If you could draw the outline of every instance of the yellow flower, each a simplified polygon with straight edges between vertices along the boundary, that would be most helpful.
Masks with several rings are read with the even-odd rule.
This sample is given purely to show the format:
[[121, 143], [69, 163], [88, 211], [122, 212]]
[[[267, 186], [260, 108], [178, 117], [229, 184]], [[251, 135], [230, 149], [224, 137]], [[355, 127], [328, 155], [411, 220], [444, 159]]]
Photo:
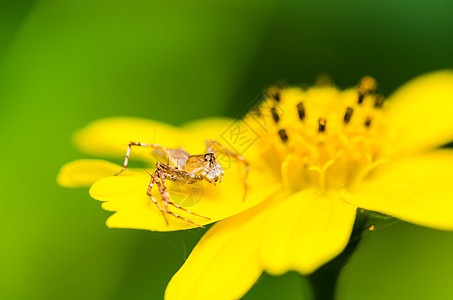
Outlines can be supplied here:
[[[453, 151], [434, 149], [453, 139], [453, 71], [439, 71], [422, 76], [408, 83], [384, 102], [382, 96], [372, 94], [376, 82], [366, 77], [357, 88], [340, 91], [333, 87], [315, 87], [308, 89], [275, 87], [268, 90], [266, 100], [241, 121], [233, 122], [227, 119], [206, 120], [186, 125], [178, 129], [158, 123], [133, 119], [110, 119], [97, 122], [80, 131], [74, 140], [82, 150], [93, 154], [114, 156], [123, 155], [128, 141], [152, 142], [175, 148], [182, 145], [191, 153], [204, 153], [204, 139], [225, 140], [250, 162], [250, 178], [246, 201], [242, 202], [243, 184], [243, 171], [240, 164], [232, 162], [225, 172], [225, 182], [214, 187], [203, 183], [204, 194], [199, 200], [189, 196], [191, 190], [172, 194], [180, 204], [215, 221], [224, 219], [210, 228], [169, 283], [166, 292], [166, 299], [235, 299], [243, 296], [264, 271], [276, 275], [295, 270], [303, 274], [309, 274], [340, 253], [348, 243], [358, 207], [387, 214], [412, 223], [444, 230], [453, 230], [453, 190], [449, 174], [453, 166]], [[190, 224], [174, 219], [167, 227], [160, 213], [145, 194], [150, 176], [136, 168], [120, 176], [111, 176], [96, 180], [89, 193], [103, 203], [103, 209], [116, 211], [106, 223], [111, 227], [139, 228], [154, 230], [174, 230], [192, 228]], [[87, 186], [97, 179], [117, 172], [120, 166], [97, 160], [84, 160], [67, 164], [59, 174], [58, 183], [67, 186]], [[149, 152], [137, 150], [133, 156], [149, 162]], [[239, 143], [236, 135], [249, 134]]]

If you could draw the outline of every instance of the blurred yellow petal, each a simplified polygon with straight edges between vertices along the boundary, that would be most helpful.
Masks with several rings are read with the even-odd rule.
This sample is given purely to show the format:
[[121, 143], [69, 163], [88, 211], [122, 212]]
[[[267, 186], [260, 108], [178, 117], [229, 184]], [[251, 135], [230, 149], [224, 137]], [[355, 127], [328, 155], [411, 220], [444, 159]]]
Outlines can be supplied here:
[[[256, 132], [243, 120], [217, 117], [218, 118], [209, 118], [191, 122], [184, 125], [183, 128], [186, 129], [184, 147], [192, 153], [202, 153], [206, 150], [205, 141], [208, 140], [216, 141], [226, 147], [230, 150], [242, 156], [251, 162], [260, 163], [257, 149], [258, 145], [257, 140], [260, 138]], [[222, 164], [222, 156], [218, 155], [220, 162]], [[226, 161], [228, 157], [227, 156], [224, 163], [228, 164], [232, 162]]]
[[374, 179], [359, 184], [351, 192], [344, 195], [346, 200], [358, 206], [369, 210], [381, 212], [409, 222], [438, 229], [453, 230], [453, 188], [452, 181], [453, 159], [453, 150], [439, 150], [428, 154], [390, 163], [381, 167]]
[[[79, 149], [88, 154], [118, 158], [119, 163], [124, 156], [129, 142], [156, 143], [168, 148], [178, 148], [182, 146], [181, 134], [179, 129], [167, 124], [155, 121], [136, 118], [117, 117], [98, 120], [90, 124], [77, 132], [74, 136], [74, 142]], [[152, 159], [152, 148], [134, 147], [130, 159], [143, 159], [148, 160]]]
[[[70, 162], [64, 165], [61, 169], [58, 175], [57, 180], [58, 184], [65, 187], [88, 187], [92, 184], [97, 180], [103, 177], [110, 176], [118, 172], [121, 168], [120, 166], [103, 160], [89, 159], [82, 159]], [[127, 170], [127, 173], [129, 174], [136, 173], [131, 170]]]
[[389, 132], [389, 139], [390, 152], [403, 153], [414, 152], [418, 152], [450, 142], [453, 138], [453, 124], [452, 120], [453, 110], [453, 70], [445, 70], [426, 74], [416, 78], [406, 84], [389, 97], [389, 109], [386, 121]]
[[272, 198], [260, 205], [245, 212], [216, 224], [203, 236], [179, 271], [174, 275], [167, 287], [165, 294], [165, 300], [182, 300], [186, 299], [209, 300], [214, 299], [225, 300], [241, 298], [257, 280], [262, 272], [258, 252], [261, 228], [265, 221], [267, 215], [272, 211], [268, 208], [274, 203]]
[[[193, 184], [181, 184], [167, 180], [167, 187], [174, 202], [195, 213], [212, 218], [208, 220], [192, 215], [170, 206], [170, 210], [199, 224], [208, 224], [231, 216], [258, 204], [279, 188], [279, 182], [275, 180], [273, 174], [260, 167], [253, 165], [250, 172], [248, 189], [245, 201], [243, 201], [244, 189], [244, 169], [242, 165], [232, 164], [231, 168], [225, 170], [225, 176], [223, 181], [215, 186], [204, 181]], [[110, 211], [117, 211], [107, 221], [108, 227], [145, 229], [159, 231], [169, 231], [194, 228], [191, 224], [168, 215], [169, 225], [167, 225], [160, 211], [150, 199], [146, 193], [150, 180], [150, 176], [147, 174], [135, 176], [114, 176], [103, 178], [94, 183], [90, 191], [90, 195], [97, 200], [104, 201], [103, 208]], [[162, 205], [156, 185], [153, 189], [154, 198]]]
[[222, 135], [225, 131], [234, 121], [234, 119], [219, 117], [215, 118], [208, 118], [190, 122], [187, 123], [182, 126], [182, 129], [185, 133], [183, 137], [184, 139], [184, 148], [191, 153], [195, 154], [198, 153], [204, 153], [206, 149], [205, 142], [207, 140], [215, 140], [222, 143]]
[[303, 274], [309, 274], [342, 252], [349, 240], [356, 215], [356, 207], [341, 200], [339, 193], [334, 191], [324, 192], [309, 189], [298, 192], [279, 204], [271, 208], [273, 212], [265, 223], [260, 249], [263, 267], [268, 272], [275, 275], [279, 275], [291, 270], [295, 270]]

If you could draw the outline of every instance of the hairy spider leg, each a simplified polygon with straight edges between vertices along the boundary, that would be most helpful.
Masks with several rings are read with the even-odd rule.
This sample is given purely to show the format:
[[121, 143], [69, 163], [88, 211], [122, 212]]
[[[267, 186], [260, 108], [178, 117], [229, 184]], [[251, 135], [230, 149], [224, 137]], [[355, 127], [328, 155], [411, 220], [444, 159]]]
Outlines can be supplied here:
[[206, 142], [206, 146], [207, 152], [212, 152], [217, 154], [215, 149], [211, 146], [215, 145], [221, 148], [223, 152], [228, 154], [232, 156], [234, 158], [240, 161], [245, 165], [246, 169], [244, 181], [244, 192], [243, 201], [245, 201], [246, 196], [248, 188], [248, 184], [249, 165], [248, 161], [243, 158], [243, 157], [232, 151], [220, 143], [216, 141], [212, 141], [208, 140]]
[[[160, 192], [165, 209], [166, 213], [167, 213], [175, 217], [192, 224], [198, 227], [204, 228], [203, 226], [186, 218], [179, 215], [171, 211], [168, 207], [168, 205], [170, 201], [168, 192], [166, 188], [165, 180], [165, 176], [162, 170], [157, 166], [161, 163], [158, 162], [156, 165], [156, 170], [153, 174], [154, 180], [156, 183]], [[158, 181], [160, 178], [160, 182]]]
[[162, 214], [167, 225], [169, 224], [165, 213], [161, 206], [157, 203], [156, 199], [153, 197], [151, 192], [152, 190], [153, 184], [154, 186], [155, 180], [151, 173], [151, 179], [149, 185], [148, 184], [147, 194], [150, 198], [154, 204], [155, 204]]
[[136, 142], [129, 142], [124, 161], [123, 166], [123, 167], [118, 173], [114, 174], [117, 175], [121, 174], [124, 170], [126, 170], [129, 160], [131, 149], [132, 146], [149, 147], [160, 150], [163, 154], [163, 155], [167, 156], [168, 154], [168, 150], [164, 147], [158, 144], [151, 144]]
[[[200, 176], [177, 168], [173, 166], [159, 162], [156, 165], [156, 171], [158, 170], [163, 176], [171, 180], [175, 181], [184, 182], [182, 183], [192, 184], [203, 179]], [[168, 204], [169, 204], [188, 213], [205, 219], [210, 220], [210, 218], [205, 216], [200, 215], [184, 208], [173, 202], [170, 198], [167, 190], [164, 184], [164, 189], [166, 192], [167, 200]], [[165, 178], [164, 181], [165, 184]]]

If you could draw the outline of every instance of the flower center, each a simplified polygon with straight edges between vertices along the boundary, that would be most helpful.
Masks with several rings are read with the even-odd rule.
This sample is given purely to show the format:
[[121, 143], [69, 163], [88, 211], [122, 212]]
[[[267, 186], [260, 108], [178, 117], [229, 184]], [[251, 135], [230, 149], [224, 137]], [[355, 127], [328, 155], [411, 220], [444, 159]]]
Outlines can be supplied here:
[[314, 87], [308, 89], [273, 86], [267, 90], [264, 101], [250, 112], [245, 119], [259, 135], [258, 145], [261, 156], [275, 171], [280, 173], [283, 181], [289, 188], [297, 190], [308, 187], [316, 187], [320, 189], [330, 189], [347, 187], [363, 179], [378, 165], [386, 161], [381, 154], [382, 147], [381, 142], [385, 126], [383, 120], [385, 107], [384, 96], [373, 94], [376, 87], [374, 79], [365, 76], [356, 88], [341, 91], [332, 86]]

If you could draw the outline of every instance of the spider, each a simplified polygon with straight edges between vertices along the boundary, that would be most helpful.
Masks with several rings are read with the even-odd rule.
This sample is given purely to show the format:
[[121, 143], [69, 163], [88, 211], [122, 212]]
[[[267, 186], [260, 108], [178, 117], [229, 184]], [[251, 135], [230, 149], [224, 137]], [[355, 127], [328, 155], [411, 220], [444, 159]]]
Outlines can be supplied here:
[[[221, 183], [224, 176], [224, 170], [217, 160], [215, 147], [219, 151], [227, 154], [237, 160], [241, 161], [246, 167], [244, 183], [244, 200], [247, 189], [247, 181], [249, 169], [249, 163], [241, 156], [235, 153], [216, 141], [206, 141], [206, 147], [207, 153], [199, 155], [192, 155], [182, 148], [172, 149], [168, 149], [158, 144], [151, 144], [136, 142], [129, 142], [122, 169], [114, 175], [120, 175], [127, 167], [132, 146], [149, 147], [154, 149], [155, 154], [169, 163], [156, 162], [156, 170], [150, 175], [151, 177], [146, 193], [161, 212], [167, 225], [169, 224], [166, 216], [167, 214], [199, 227], [203, 226], [180, 215], [175, 213], [169, 209], [169, 205], [198, 217], [210, 220], [210, 218], [195, 213], [182, 207], [171, 200], [168, 193], [166, 183], [167, 179], [173, 181], [186, 184], [192, 184], [199, 181], [205, 180], [211, 184]], [[155, 184], [161, 196], [164, 209], [159, 204], [153, 196], [151, 192]]]

